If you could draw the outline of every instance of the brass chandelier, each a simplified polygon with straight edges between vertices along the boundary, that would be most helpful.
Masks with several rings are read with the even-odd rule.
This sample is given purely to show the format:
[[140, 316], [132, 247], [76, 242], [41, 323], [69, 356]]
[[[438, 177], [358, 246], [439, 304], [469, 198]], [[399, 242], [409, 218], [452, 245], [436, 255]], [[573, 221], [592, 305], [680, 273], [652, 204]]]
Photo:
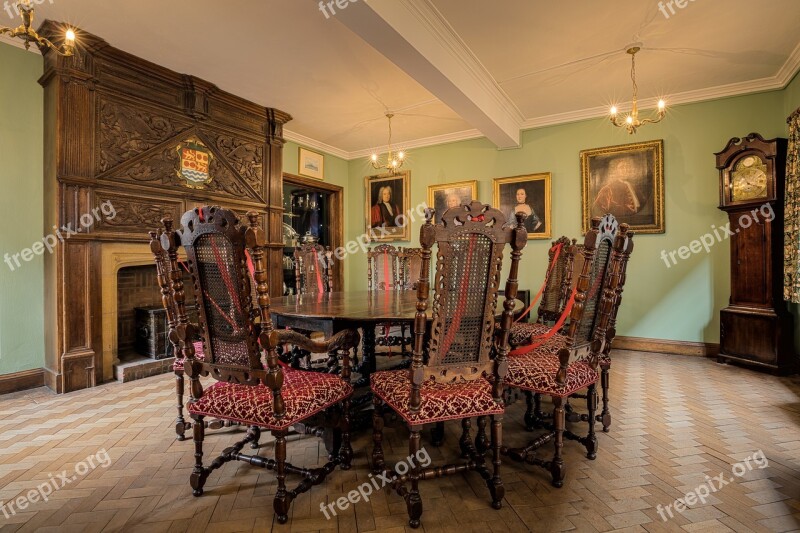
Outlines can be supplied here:
[[652, 118], [648, 118], [640, 119], [638, 109], [638, 88], [635, 76], [635, 54], [641, 50], [641, 46], [632, 46], [625, 51], [631, 55], [631, 78], [633, 87], [632, 110], [624, 119], [620, 119], [618, 110], [616, 106], [612, 106], [610, 110], [610, 120], [614, 126], [625, 128], [629, 134], [634, 134], [638, 128], [646, 124], [660, 122], [666, 114], [666, 104], [664, 100], [660, 99], [657, 105], [658, 109], [656, 115]]
[[373, 167], [378, 170], [387, 170], [391, 175], [395, 175], [398, 169], [403, 166], [406, 155], [404, 151], [400, 150], [395, 154], [392, 148], [392, 137], [391, 120], [395, 114], [387, 113], [386, 116], [388, 120], [389, 133], [388, 142], [388, 153], [385, 161], [380, 161], [377, 153], [373, 153], [371, 156], [371, 163]]
[[31, 0], [19, 0], [16, 4], [16, 10], [21, 17], [23, 24], [15, 28], [6, 27], [0, 26], [0, 35], [7, 34], [12, 38], [21, 38], [25, 43], [25, 50], [30, 49], [31, 42], [36, 44], [43, 53], [48, 48], [53, 50], [60, 55], [65, 56], [72, 56], [75, 43], [75, 33], [73, 29], [66, 29], [64, 42], [60, 48], [46, 38], [42, 37], [31, 27], [34, 19], [34, 8], [31, 3]]

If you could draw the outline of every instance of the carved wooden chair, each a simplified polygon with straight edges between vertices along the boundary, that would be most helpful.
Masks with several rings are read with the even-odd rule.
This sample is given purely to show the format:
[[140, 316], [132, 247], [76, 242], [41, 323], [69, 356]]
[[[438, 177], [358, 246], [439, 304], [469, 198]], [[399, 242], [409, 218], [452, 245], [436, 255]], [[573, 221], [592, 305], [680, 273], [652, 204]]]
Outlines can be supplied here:
[[[570, 321], [566, 333], [512, 351], [508, 359], [507, 385], [537, 394], [552, 396], [554, 407], [552, 424], [549, 432], [521, 448], [503, 450], [511, 459], [543, 467], [551, 472], [553, 486], [562, 487], [566, 469], [562, 457], [563, 439], [577, 440], [586, 447], [588, 459], [596, 459], [597, 441], [594, 428], [597, 405], [596, 383], [599, 379], [598, 363], [601, 357], [608, 355], [615, 332], [612, 319], [616, 315], [621, 299], [628, 259], [633, 248], [633, 234], [626, 223], [616, 226], [616, 221], [608, 215], [602, 219], [594, 218], [581, 252], [583, 260], [580, 274], [567, 306], [570, 311]], [[580, 436], [566, 430], [564, 400], [574, 393], [587, 388], [586, 394], [588, 415], [580, 419], [588, 423], [588, 435]], [[550, 441], [554, 441], [555, 451], [552, 459], [548, 461], [537, 458], [534, 451]]]
[[[371, 385], [375, 410], [373, 416], [373, 472], [384, 472], [386, 467], [382, 445], [383, 410], [386, 405], [404, 419], [410, 428], [409, 454], [417, 459], [407, 473], [393, 477], [392, 487], [406, 500], [410, 528], [420, 526], [422, 503], [418, 486], [420, 480], [472, 470], [478, 471], [488, 485], [494, 509], [500, 508], [504, 492], [499, 470], [506, 356], [509, 350], [508, 339], [517, 287], [518, 263], [527, 240], [523, 214], [518, 215], [516, 227], [506, 227], [506, 216], [498, 210], [477, 202], [446, 210], [440, 224], [433, 224], [434, 210], [426, 209], [426, 222], [421, 229], [422, 258], [421, 275], [417, 287], [417, 307], [412, 365], [409, 370], [384, 371], [371, 374]], [[446, 420], [462, 420], [461, 452], [469, 460], [463, 464], [424, 468], [419, 464], [420, 434], [424, 425], [442, 422]], [[511, 264], [498, 344], [494, 343], [495, 316], [503, 253], [506, 243], [511, 245]], [[470, 438], [470, 418], [491, 419], [491, 473], [483, 450], [476, 449]], [[423, 363], [424, 342], [430, 284], [431, 247], [438, 243], [428, 364]]]
[[[195, 464], [190, 480], [194, 496], [201, 496], [210, 473], [229, 461], [237, 460], [276, 471], [278, 484], [273, 506], [279, 523], [287, 522], [289, 506], [295, 497], [322, 482], [337, 465], [344, 469], [350, 468], [352, 450], [349, 440], [349, 403], [351, 394], [349, 352], [360, 339], [356, 331], [342, 331], [327, 341], [315, 343], [294, 332], [280, 332], [272, 330], [264, 249], [265, 237], [255, 212], [248, 213], [249, 226], [241, 225], [234, 212], [216, 207], [203, 207], [184, 213], [181, 231], [172, 230], [172, 220], [166, 219], [160, 240], [170, 263], [172, 297], [178, 315], [169, 336], [185, 355], [184, 371], [190, 380], [190, 399], [186, 407], [194, 422]], [[342, 442], [333, 459], [320, 468], [306, 469], [286, 463], [286, 436], [290, 428], [323, 411], [338, 423]], [[283, 368], [278, 362], [275, 345], [287, 339], [305, 343], [313, 351], [335, 352], [343, 357], [342, 376]], [[245, 438], [228, 448], [207, 467], [203, 465], [204, 417], [235, 421], [251, 427]], [[196, 300], [199, 305], [199, 326], [190, 324], [187, 317], [183, 281], [177, 274], [177, 251], [180, 245], [185, 249]], [[240, 453], [244, 445], [258, 441], [261, 429], [270, 430], [275, 439], [275, 459]], [[245, 249], [249, 250], [253, 263], [261, 327], [250, 318], [251, 292]], [[196, 359], [193, 340], [197, 334], [203, 338], [204, 360]], [[301, 475], [302, 480], [295, 489], [286, 490], [286, 473]], [[212, 375], [216, 382], [204, 389], [199, 377]], [[265, 354], [266, 366], [262, 361], [262, 350]]]
[[398, 257], [400, 264], [400, 272], [399, 283], [402, 290], [416, 290], [416, 285], [421, 277], [422, 259], [422, 248], [401, 248], [399, 252]]
[[[376, 291], [399, 290], [401, 281], [400, 272], [399, 250], [390, 244], [381, 244], [367, 252], [368, 270], [368, 290], [372, 292]], [[406, 334], [409, 325], [405, 322], [395, 323], [388, 322], [382, 324], [378, 324], [377, 329], [383, 333], [376, 336], [376, 346], [400, 346], [402, 355], [410, 355], [405, 346], [411, 344], [411, 339]]]
[[314, 294], [333, 291], [333, 256], [330, 247], [324, 247], [317, 243], [304, 243], [296, 248], [294, 253], [296, 277], [296, 286], [297, 294]]

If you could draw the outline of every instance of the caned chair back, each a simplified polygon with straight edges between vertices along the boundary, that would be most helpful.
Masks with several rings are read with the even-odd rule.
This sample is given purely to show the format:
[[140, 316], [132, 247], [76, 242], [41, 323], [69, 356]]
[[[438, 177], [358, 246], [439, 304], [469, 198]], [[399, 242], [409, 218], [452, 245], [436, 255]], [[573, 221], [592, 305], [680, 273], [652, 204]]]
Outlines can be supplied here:
[[305, 243], [295, 249], [296, 286], [298, 294], [316, 294], [332, 291], [332, 259], [333, 255], [330, 250], [317, 243]]
[[402, 248], [399, 252], [400, 274], [400, 287], [404, 290], [412, 290], [417, 288], [416, 285], [421, 277], [422, 259], [422, 248]]
[[[437, 243], [437, 256], [432, 304], [432, 322], [428, 365], [424, 372], [425, 378], [445, 382], [463, 379], [469, 380], [498, 373], [497, 362], [505, 357], [517, 286], [516, 278], [521, 251], [527, 242], [527, 234], [524, 225], [524, 215], [520, 214], [516, 225], [507, 225], [505, 216], [501, 211], [476, 201], [468, 205], [451, 208], [443, 214], [441, 223], [433, 225], [433, 210], [426, 211], [426, 221], [421, 230], [422, 257], [421, 276], [418, 286], [418, 310], [417, 317], [415, 358], [421, 356], [424, 321], [420, 323], [420, 313], [424, 318], [427, 305], [430, 282], [428, 273], [432, 246]], [[505, 294], [507, 299], [501, 324], [501, 355], [493, 362], [490, 357], [494, 348], [494, 326], [504, 247], [512, 243], [512, 263]]]
[[612, 215], [607, 214], [601, 218], [596, 216], [592, 221], [590, 229], [586, 235], [583, 247], [580, 251], [580, 274], [575, 283], [575, 302], [573, 306], [567, 331], [567, 348], [561, 352], [561, 367], [558, 378], [565, 378], [565, 371], [568, 360], [575, 356], [589, 358], [596, 365], [597, 357], [609, 349], [610, 340], [613, 336], [613, 324], [620, 301], [628, 260], [633, 248], [633, 234], [627, 224], [619, 224]]
[[546, 275], [545, 286], [541, 298], [541, 302], [538, 308], [538, 317], [537, 322], [545, 324], [557, 322], [564, 310], [570, 294], [576, 249], [576, 241], [563, 236], [553, 242], [548, 254], [548, 267], [549, 271]]
[[396, 290], [399, 284], [398, 267], [398, 250], [394, 246], [387, 244], [381, 244], [367, 252], [368, 270], [368, 291], [377, 291]]

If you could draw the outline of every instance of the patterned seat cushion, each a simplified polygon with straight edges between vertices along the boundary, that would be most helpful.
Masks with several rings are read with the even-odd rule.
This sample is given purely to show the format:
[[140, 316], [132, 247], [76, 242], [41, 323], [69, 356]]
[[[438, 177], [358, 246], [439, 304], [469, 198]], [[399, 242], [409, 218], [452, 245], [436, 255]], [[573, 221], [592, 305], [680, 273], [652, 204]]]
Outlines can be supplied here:
[[536, 323], [516, 323], [512, 325], [510, 332], [509, 342], [512, 347], [515, 347], [531, 343], [531, 337], [537, 337], [546, 334], [551, 328], [547, 325]]
[[[193, 343], [195, 351], [195, 358], [200, 360], [204, 360], [204, 350], [202, 341], [197, 341]], [[185, 358], [175, 358], [173, 365], [173, 371], [183, 371]]]
[[268, 429], [284, 429], [323, 410], [349, 396], [353, 391], [352, 386], [335, 375], [318, 372], [293, 371], [283, 371], [284, 383], [281, 390], [286, 410], [285, 416], [278, 421], [273, 414], [273, 397], [271, 389], [263, 385], [254, 386], [217, 382], [204, 390], [203, 397], [196, 402], [187, 404], [188, 411], [193, 414], [205, 415]]
[[[536, 337], [549, 333], [550, 327], [542, 324], [524, 323], [526, 324], [516, 324], [512, 326], [509, 344], [514, 348], [520, 348], [537, 341]], [[559, 334], [555, 334], [544, 343], [533, 350], [530, 354], [551, 354], [557, 352], [560, 348], [566, 344], [567, 336]], [[611, 360], [608, 355], [602, 354], [598, 359], [599, 364], [605, 366], [611, 364]], [[578, 360], [588, 362], [588, 356], [583, 356]]]
[[491, 384], [484, 378], [461, 383], [441, 384], [426, 380], [421, 389], [421, 410], [417, 413], [411, 413], [408, 408], [411, 388], [409, 370], [375, 372], [371, 376], [371, 390], [410, 424], [426, 423], [503, 413], [503, 406], [493, 400]]
[[598, 381], [598, 372], [587, 363], [582, 361], [576, 361], [570, 364], [568, 368], [566, 382], [562, 385], [556, 383], [555, 377], [559, 367], [559, 359], [555, 353], [539, 353], [537, 349], [527, 354], [508, 357], [508, 371], [505, 379], [506, 385], [538, 393], [554, 396], [565, 397]]

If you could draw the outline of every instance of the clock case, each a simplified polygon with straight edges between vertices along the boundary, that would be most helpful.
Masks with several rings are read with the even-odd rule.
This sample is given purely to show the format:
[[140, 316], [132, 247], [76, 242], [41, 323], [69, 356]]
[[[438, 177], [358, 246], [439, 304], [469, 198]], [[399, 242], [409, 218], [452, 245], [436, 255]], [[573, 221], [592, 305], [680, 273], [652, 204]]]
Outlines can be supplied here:
[[[720, 339], [719, 362], [734, 361], [754, 365], [780, 373], [789, 373], [796, 370], [797, 360], [793, 350], [793, 320], [783, 299], [782, 283], [784, 237], [783, 233], [784, 195], [787, 148], [787, 140], [782, 138], [766, 140], [757, 133], [752, 133], [743, 139], [732, 138], [723, 151], [716, 153], [716, 165], [720, 173], [720, 209], [728, 213], [730, 229], [734, 234], [730, 236], [731, 278], [731, 292], [728, 306], [720, 311]], [[738, 162], [749, 156], [757, 156], [767, 166], [767, 179], [766, 196], [737, 201], [733, 200], [732, 174]], [[775, 215], [772, 221], [766, 220], [760, 209], [768, 203]]]

